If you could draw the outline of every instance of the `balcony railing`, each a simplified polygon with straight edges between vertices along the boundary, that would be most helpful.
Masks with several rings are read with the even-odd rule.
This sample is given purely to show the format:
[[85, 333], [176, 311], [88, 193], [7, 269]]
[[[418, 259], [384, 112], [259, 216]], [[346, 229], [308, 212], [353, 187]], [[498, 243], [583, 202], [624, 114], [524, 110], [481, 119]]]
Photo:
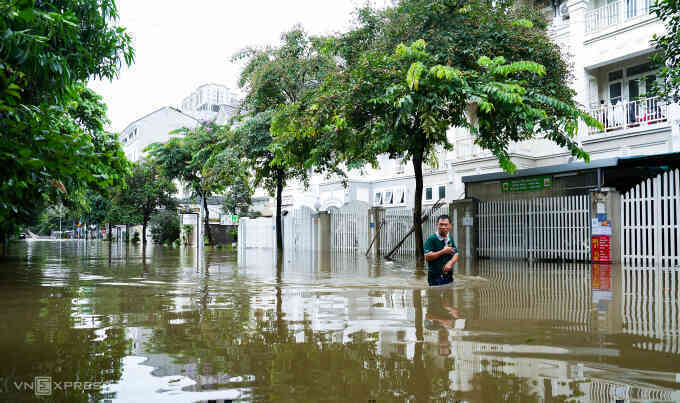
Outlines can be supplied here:
[[586, 33], [594, 33], [602, 30], [608, 27], [622, 24], [634, 18], [649, 14], [651, 4], [653, 0], [620, 0], [590, 11], [586, 13]]
[[[668, 124], [668, 104], [666, 100], [657, 96], [658, 97], [643, 98], [636, 100], [627, 102], [621, 101], [613, 105], [605, 105], [598, 108], [591, 109], [590, 114], [604, 125], [604, 132], [609, 132], [622, 129], [655, 125]], [[596, 128], [590, 128], [590, 134], [601, 133], [602, 131]]]

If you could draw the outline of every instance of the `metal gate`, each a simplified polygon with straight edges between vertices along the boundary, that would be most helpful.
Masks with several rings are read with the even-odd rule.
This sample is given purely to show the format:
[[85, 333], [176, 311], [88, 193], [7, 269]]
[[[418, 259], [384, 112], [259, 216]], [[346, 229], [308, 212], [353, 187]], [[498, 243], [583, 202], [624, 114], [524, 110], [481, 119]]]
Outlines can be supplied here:
[[[413, 226], [413, 209], [408, 207], [402, 207], [398, 208], [389, 208], [385, 209], [384, 219], [385, 221], [381, 227], [379, 222], [375, 224], [380, 226], [380, 235], [381, 243], [380, 252], [383, 254], [388, 253], [403, 237]], [[428, 219], [422, 223], [423, 238], [425, 239], [431, 234], [436, 232], [437, 228], [436, 220], [439, 215], [449, 213], [449, 204], [445, 203], [438, 208], [430, 212]], [[396, 255], [412, 255], [415, 251], [415, 236], [412, 232], [396, 252]], [[424, 208], [423, 213], [428, 212]]]
[[546, 260], [590, 261], [590, 195], [578, 195], [525, 200], [509, 200], [482, 202], [479, 205], [479, 242], [478, 253], [480, 257]]
[[331, 221], [331, 249], [335, 251], [343, 251], [353, 253], [359, 251], [365, 252], [368, 246], [369, 240], [369, 208], [368, 204], [358, 201], [353, 201], [346, 204], [339, 209], [330, 211]]
[[284, 228], [284, 249], [299, 250], [312, 250], [316, 249], [315, 240], [316, 240], [315, 231], [317, 228], [313, 225], [315, 212], [311, 207], [304, 206], [294, 209], [291, 213], [284, 217], [283, 230]]
[[622, 261], [624, 265], [634, 267], [662, 267], [666, 268], [680, 266], [680, 240], [678, 216], [680, 212], [680, 169], [661, 174], [652, 179], [648, 179], [636, 186], [624, 195], [621, 200], [622, 232]]

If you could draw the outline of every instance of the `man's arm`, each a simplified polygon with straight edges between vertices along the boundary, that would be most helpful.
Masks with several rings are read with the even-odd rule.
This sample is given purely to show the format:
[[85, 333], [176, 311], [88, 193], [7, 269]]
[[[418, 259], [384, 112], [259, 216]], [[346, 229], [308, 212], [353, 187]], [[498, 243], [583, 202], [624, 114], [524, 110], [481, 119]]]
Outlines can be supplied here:
[[442, 249], [442, 250], [435, 252], [429, 252], [424, 255], [426, 261], [431, 261], [436, 259], [445, 254], [450, 254], [454, 253], [453, 247], [447, 246]]

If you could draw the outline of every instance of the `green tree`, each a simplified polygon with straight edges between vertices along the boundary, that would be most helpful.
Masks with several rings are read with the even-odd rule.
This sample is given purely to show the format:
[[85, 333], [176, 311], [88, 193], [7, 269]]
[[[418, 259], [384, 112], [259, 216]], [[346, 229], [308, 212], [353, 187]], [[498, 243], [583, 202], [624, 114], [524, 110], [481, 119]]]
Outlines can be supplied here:
[[680, 98], [680, 93], [678, 90], [680, 87], [680, 1], [676, 0], [656, 0], [650, 10], [665, 24], [666, 32], [662, 35], [654, 35], [652, 43], [658, 50], [653, 56], [653, 60], [660, 65], [660, 72], [663, 79], [663, 87], [660, 92], [673, 98], [676, 103]]
[[314, 41], [299, 26], [281, 35], [281, 46], [263, 49], [246, 48], [234, 57], [235, 60], [245, 60], [246, 64], [240, 76], [239, 86], [247, 92], [244, 101], [243, 123], [236, 131], [249, 167], [254, 171], [254, 186], [263, 185], [276, 199], [276, 228], [277, 248], [283, 249], [281, 218], [282, 192], [287, 182], [292, 179], [307, 180], [310, 165], [306, 167], [298, 159], [297, 154], [287, 152], [291, 147], [285, 147], [285, 143], [296, 143], [288, 136], [277, 141], [272, 130], [272, 122], [279, 115], [291, 113], [286, 108], [296, 104], [302, 99], [322, 81], [325, 74], [333, 70], [334, 66], [331, 58], [317, 51]]
[[176, 179], [187, 189], [191, 191], [191, 196], [200, 198], [203, 205], [205, 234], [207, 235], [209, 244], [213, 244], [209, 224], [208, 197], [222, 192], [229, 182], [225, 182], [227, 169], [208, 169], [206, 162], [210, 160], [213, 165], [219, 168], [223, 168], [224, 160], [214, 157], [219, 151], [218, 145], [221, 139], [229, 134], [230, 126], [220, 126], [210, 122], [204, 122], [195, 128], [183, 128], [177, 132], [182, 137], [175, 137], [164, 143], [153, 143], [147, 149], [152, 160], [161, 167], [162, 171], [166, 177], [172, 180]]
[[172, 182], [163, 176], [160, 169], [157, 165], [144, 161], [133, 165], [132, 171], [131, 175], [126, 178], [126, 187], [118, 196], [117, 203], [119, 208], [128, 219], [133, 220], [130, 224], [141, 224], [143, 228], [142, 235], [143, 245], [147, 242], [145, 234], [147, 227], [152, 216], [158, 212], [164, 207], [168, 209], [174, 209], [175, 203], [171, 196], [177, 191]]
[[232, 186], [230, 186], [225, 194], [225, 198], [222, 205], [222, 209], [225, 214], [236, 214], [243, 215], [247, 214], [251, 202], [252, 191], [246, 177], [240, 176], [236, 180]]
[[0, 134], [0, 184], [0, 233], [15, 232], [19, 226], [31, 222], [46, 204], [65, 198], [78, 199], [86, 187], [106, 188], [124, 175], [122, 153], [102, 130], [105, 112], [101, 99], [83, 84], [92, 77], [113, 79], [123, 64], [131, 65], [134, 55], [130, 37], [123, 28], [116, 26], [117, 11], [113, 0], [61, 0], [53, 2], [23, 0], [19, 1], [0, 1]]
[[[387, 153], [390, 158], [411, 161], [415, 171], [414, 223], [419, 224], [422, 215], [423, 163], [437, 164], [437, 151], [453, 149], [445, 134], [450, 127], [466, 127], [480, 146], [491, 151], [505, 170], [512, 172], [516, 168], [509, 158], [508, 149], [511, 143], [530, 139], [540, 132], [578, 157], [589, 160], [573, 139], [580, 119], [591, 125], [600, 125], [580, 110], [573, 99], [574, 93], [567, 85], [569, 73], [568, 66], [561, 58], [559, 48], [550, 41], [545, 32], [545, 22], [540, 15], [528, 9], [517, 7], [510, 1], [501, 2], [445, 0], [401, 0], [394, 7], [383, 10], [360, 9], [358, 26], [348, 33], [328, 40], [325, 49], [339, 59], [337, 74], [330, 75], [316, 93], [316, 102], [309, 107], [301, 108], [302, 116], [285, 123], [289, 137], [316, 138], [317, 144], [307, 157], [314, 164], [320, 155], [324, 164], [330, 155], [336, 163], [352, 168], [368, 162], [375, 167], [378, 155]], [[415, 225], [416, 255], [419, 261], [424, 261], [422, 226]]]
[[154, 242], [162, 244], [171, 244], [180, 238], [180, 221], [177, 212], [173, 210], [164, 210], [151, 217], [151, 231]]

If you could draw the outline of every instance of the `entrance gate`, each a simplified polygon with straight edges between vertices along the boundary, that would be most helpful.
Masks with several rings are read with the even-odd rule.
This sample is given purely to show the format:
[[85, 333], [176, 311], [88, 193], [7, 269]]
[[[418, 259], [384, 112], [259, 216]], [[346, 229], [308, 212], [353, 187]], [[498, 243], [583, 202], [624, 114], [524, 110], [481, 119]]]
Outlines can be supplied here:
[[677, 271], [680, 265], [680, 228], [678, 216], [680, 212], [680, 169], [661, 174], [652, 179], [648, 179], [633, 188], [621, 198], [622, 232], [622, 260], [624, 265], [631, 267], [654, 267], [673, 268]]
[[330, 211], [331, 221], [331, 249], [334, 251], [343, 251], [353, 253], [360, 251], [365, 252], [368, 246], [369, 240], [369, 208], [368, 204], [358, 201], [353, 201], [346, 204], [339, 209], [334, 209]]
[[314, 210], [306, 206], [302, 206], [295, 209], [291, 213], [284, 217], [284, 222], [283, 226], [284, 230], [284, 249], [303, 250], [313, 250], [317, 248], [314, 244], [316, 239], [315, 232], [316, 228], [313, 224], [314, 214]]
[[478, 210], [479, 226], [479, 244], [478, 253], [479, 257], [529, 259], [536, 260], [557, 260], [590, 261], [590, 195], [577, 195], [526, 200], [508, 200], [481, 202]]

